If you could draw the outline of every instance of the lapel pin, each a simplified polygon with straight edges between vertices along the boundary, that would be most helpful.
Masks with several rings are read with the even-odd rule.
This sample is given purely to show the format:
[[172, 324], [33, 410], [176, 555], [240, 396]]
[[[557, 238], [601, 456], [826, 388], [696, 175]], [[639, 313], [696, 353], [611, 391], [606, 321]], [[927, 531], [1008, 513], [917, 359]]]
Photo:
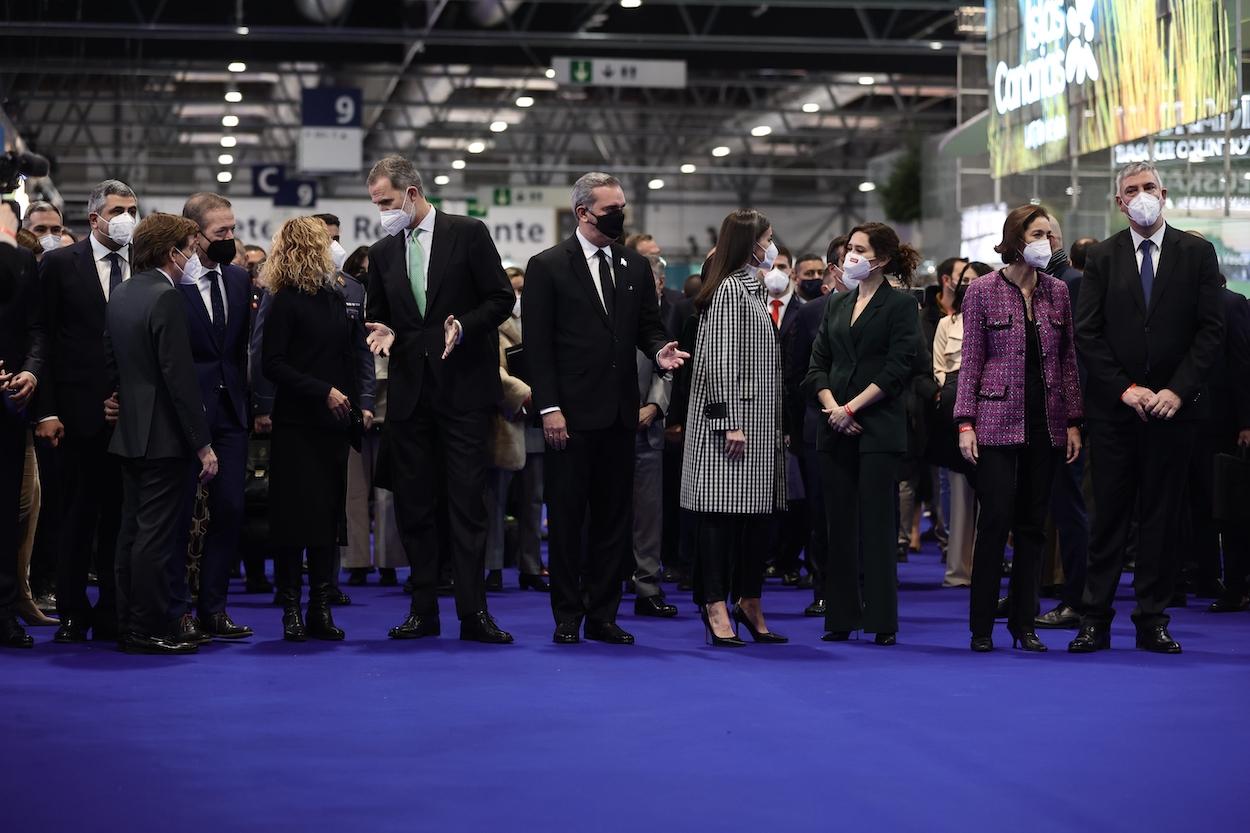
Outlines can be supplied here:
[[628, 265], [626, 260], [623, 256], [620, 260], [620, 265], [624, 267]]

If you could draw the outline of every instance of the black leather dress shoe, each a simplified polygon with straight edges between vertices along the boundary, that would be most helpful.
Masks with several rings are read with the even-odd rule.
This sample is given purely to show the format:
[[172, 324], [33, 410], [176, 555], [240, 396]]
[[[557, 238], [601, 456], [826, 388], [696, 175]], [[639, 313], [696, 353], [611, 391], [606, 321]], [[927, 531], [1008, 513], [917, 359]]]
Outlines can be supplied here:
[[61, 623], [53, 638], [54, 642], [64, 644], [86, 642], [88, 638], [89, 626], [85, 620], [76, 616], [67, 616], [61, 619]]
[[118, 642], [118, 649], [129, 654], [159, 654], [170, 655], [195, 653], [199, 650], [197, 644], [180, 641], [178, 637], [161, 637], [131, 633], [121, 637]]
[[522, 574], [519, 575], [519, 587], [524, 590], [528, 589], [539, 592], [550, 592], [549, 582], [540, 575]]
[[479, 611], [469, 618], [461, 621], [460, 640], [465, 641], [474, 641], [487, 644], [511, 644], [514, 640], [511, 634], [499, 628], [491, 615], [486, 611]]
[[1165, 625], [1155, 625], [1142, 630], [1138, 630], [1136, 640], [1136, 648], [1157, 653], [1174, 654], [1183, 653], [1180, 643], [1173, 639]]
[[971, 643], [970, 647], [973, 652], [992, 652], [994, 648], [991, 636], [975, 636], [971, 638]]
[[253, 635], [253, 631], [250, 627], [238, 625], [232, 621], [229, 615], [225, 611], [214, 614], [202, 621], [202, 626], [206, 633], [217, 639], [243, 639]]
[[634, 610], [636, 615], [659, 618], [672, 618], [678, 615], [678, 607], [669, 603], [661, 596], [651, 596], [635, 599]]
[[1052, 610], [1035, 618], [1035, 627], [1047, 629], [1065, 629], [1078, 628], [1080, 624], [1080, 615], [1076, 610], [1065, 604], [1060, 604]]
[[578, 621], [574, 620], [558, 623], [553, 636], [553, 642], [557, 644], [576, 644], [580, 642], [580, 625]]
[[379, 568], [379, 586], [386, 587], [394, 587], [399, 585], [395, 568]]
[[874, 644], [880, 646], [895, 646], [897, 641], [895, 633], [877, 633], [874, 638]]
[[213, 639], [202, 627], [198, 619], [190, 614], [184, 614], [175, 627], [174, 638], [178, 641], [197, 645], [210, 643]]
[[1108, 650], [1110, 646], [1110, 633], [1093, 625], [1082, 625], [1077, 637], [1071, 641], [1067, 650], [1072, 653], [1091, 653], [1101, 650]]
[[589, 640], [621, 645], [632, 645], [635, 641], [633, 635], [625, 631], [613, 622], [597, 622], [587, 621], [585, 628], [585, 637]]
[[827, 631], [821, 638], [822, 641], [831, 642], [841, 642], [848, 641], [850, 637], [850, 631]]
[[9, 616], [0, 618], [0, 647], [24, 649], [33, 648], [34, 640], [17, 621], [16, 617]]
[[1244, 611], [1250, 608], [1250, 598], [1239, 593], [1233, 594], [1226, 593], [1218, 598], [1207, 608], [1207, 612], [1214, 613], [1227, 613]]
[[388, 636], [393, 639], [404, 640], [417, 639], [430, 636], [439, 636], [441, 632], [441, 623], [437, 617], [425, 617], [410, 613], [401, 624], [390, 629]]
[[1001, 597], [997, 602], [995, 618], [998, 619], [1005, 619], [1009, 618], [1010, 609], [1008, 597]]
[[339, 588], [331, 587], [327, 595], [327, 601], [330, 606], [349, 606], [352, 602], [350, 597]]
[[489, 592], [501, 592], [503, 589], [503, 581], [502, 570], [489, 570], [485, 579], [485, 589]]
[[826, 602], [822, 599], [817, 599], [804, 609], [804, 617], [823, 617], [826, 613]]

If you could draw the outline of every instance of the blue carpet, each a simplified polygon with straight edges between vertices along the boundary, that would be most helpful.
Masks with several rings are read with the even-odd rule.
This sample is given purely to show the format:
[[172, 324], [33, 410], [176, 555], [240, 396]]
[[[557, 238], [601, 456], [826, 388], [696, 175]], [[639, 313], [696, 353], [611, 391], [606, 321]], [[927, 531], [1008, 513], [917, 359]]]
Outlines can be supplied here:
[[513, 589], [491, 596], [492, 611], [519, 643], [506, 648], [459, 643], [450, 600], [443, 600], [445, 636], [400, 644], [384, 637], [407, 609], [398, 589], [350, 588], [355, 604], [335, 611], [349, 641], [292, 645], [280, 641], [279, 613], [265, 597], [237, 595], [230, 607], [236, 619], [259, 631], [248, 644], [214, 644], [187, 658], [129, 657], [99, 645], [53, 646], [51, 629], [37, 629], [34, 652], [0, 654], [0, 830], [387, 831], [585, 830], [881, 831], [1246, 830], [1245, 765], [1250, 733], [1250, 614], [1209, 616], [1196, 606], [1174, 612], [1173, 632], [1186, 648], [1178, 658], [1133, 651], [1127, 594], [1120, 601], [1111, 652], [1083, 658], [1065, 654], [1068, 631], [1041, 632], [1052, 652], [1039, 656], [1013, 652], [1000, 622], [995, 654], [968, 652], [967, 590], [943, 590], [937, 556], [926, 552], [902, 567], [900, 645], [822, 644], [820, 621], [801, 618], [809, 594], [769, 584], [764, 600], [774, 629], [792, 637], [792, 644], [721, 651], [705, 648], [693, 604], [671, 592], [682, 611], [677, 621], [636, 620], [628, 597], [619, 621], [639, 637], [634, 647], [552, 645], [547, 597]]

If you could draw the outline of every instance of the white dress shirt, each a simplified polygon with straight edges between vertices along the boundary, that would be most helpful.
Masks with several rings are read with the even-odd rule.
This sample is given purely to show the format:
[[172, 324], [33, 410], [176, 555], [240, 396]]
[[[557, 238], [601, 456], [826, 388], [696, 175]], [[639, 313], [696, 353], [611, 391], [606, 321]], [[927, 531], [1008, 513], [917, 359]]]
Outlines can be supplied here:
[[579, 228], [575, 233], [584, 253], [592, 280], [592, 284], [606, 313], [606, 307], [599, 279], [599, 261], [598, 254], [601, 250], [606, 256], [614, 288], [616, 283], [612, 253], [610, 245], [602, 247], [596, 247], [583, 236]]
[[765, 302], [765, 306], [771, 317], [774, 299], [781, 302], [778, 308], [777, 323], [779, 327], [784, 320], [787, 310], [793, 299], [793, 289], [789, 289], [784, 295], [778, 297], [768, 296]]
[[[93, 255], [104, 297], [108, 300], [109, 295], [111, 272], [111, 262], [106, 258], [114, 252], [99, 242], [94, 233], [89, 233]], [[123, 246], [115, 252], [122, 260], [122, 281], [130, 279], [131, 274], [129, 260], [130, 246]]]
[[432, 248], [436, 209], [432, 204], [428, 212], [415, 229], [409, 229], [404, 231], [404, 260], [406, 273], [408, 266], [408, 248], [413, 234], [420, 230], [421, 234], [417, 239], [417, 245], [421, 247], [423, 254], [423, 284], [428, 296], [428, 283], [429, 271]]
[[219, 265], [209, 270], [205, 274], [196, 279], [195, 283], [198, 289], [208, 314], [210, 321], [216, 323], [214, 319], [212, 296], [212, 282], [209, 277], [208, 272], [216, 272], [218, 276], [217, 280], [218, 288], [223, 305], [223, 312], [228, 322], [228, 317], [224, 281], [223, 267]]
[[1153, 245], [1151, 250], [1154, 273], [1157, 277], [1162, 243], [1167, 226], [1164, 222], [1150, 238], [1145, 238], [1130, 226], [1130, 232], [1139, 273], [1141, 272], [1142, 258], [1141, 245], [1144, 239], [1152, 240]]

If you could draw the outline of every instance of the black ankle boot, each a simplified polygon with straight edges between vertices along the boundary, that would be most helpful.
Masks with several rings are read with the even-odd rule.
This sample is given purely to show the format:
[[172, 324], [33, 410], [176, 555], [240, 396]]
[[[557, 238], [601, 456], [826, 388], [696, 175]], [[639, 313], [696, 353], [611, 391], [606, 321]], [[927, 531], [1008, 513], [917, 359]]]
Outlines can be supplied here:
[[275, 597], [275, 602], [281, 605], [283, 609], [282, 621], [283, 631], [283, 640], [301, 643], [307, 639], [307, 633], [304, 620], [300, 608], [300, 588], [279, 588]]
[[345, 632], [336, 626], [332, 617], [329, 600], [333, 587], [328, 583], [315, 586], [310, 594], [310, 599], [307, 612], [307, 635], [317, 639], [335, 641], [344, 640]]

